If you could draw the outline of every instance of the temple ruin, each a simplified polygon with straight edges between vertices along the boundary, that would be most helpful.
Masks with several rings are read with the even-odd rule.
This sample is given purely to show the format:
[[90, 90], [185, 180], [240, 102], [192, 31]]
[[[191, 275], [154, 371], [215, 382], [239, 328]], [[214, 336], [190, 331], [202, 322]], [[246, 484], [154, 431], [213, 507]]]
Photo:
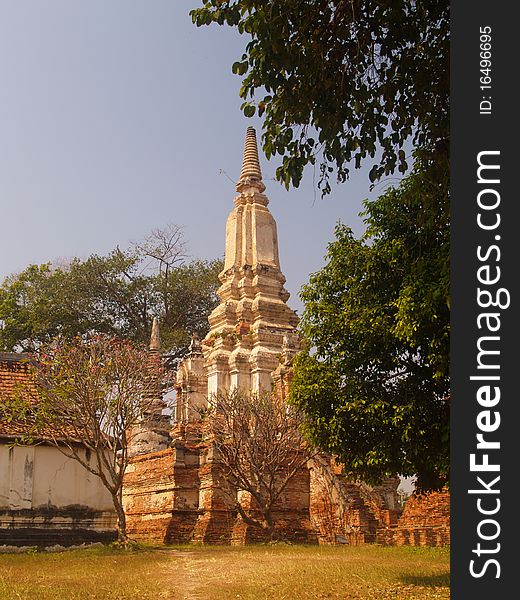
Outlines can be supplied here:
[[[222, 468], [209, 438], [204, 433], [202, 416], [218, 394], [240, 389], [245, 395], [273, 392], [283, 403], [291, 385], [293, 358], [300, 348], [296, 313], [286, 304], [289, 297], [280, 264], [276, 223], [269, 210], [260, 166], [255, 129], [247, 128], [241, 175], [236, 185], [236, 196], [226, 224], [224, 263], [218, 293], [220, 302], [209, 317], [209, 332], [203, 340], [193, 337], [187, 354], [177, 367], [173, 415], [169, 413], [161, 386], [150, 380], [150, 409], [131, 433], [131, 458], [124, 480], [123, 495], [129, 536], [134, 539], [158, 543], [196, 543], [239, 544], [266, 540], [265, 532], [244, 522], [221, 488]], [[303, 543], [344, 544], [449, 545], [449, 494], [442, 492], [409, 500], [402, 514], [397, 499], [398, 478], [389, 479], [376, 487], [348, 479], [333, 457], [321, 452], [297, 470], [275, 506], [273, 515], [280, 538]], [[105, 489], [97, 479], [42, 439], [32, 445], [12, 446], [19, 433], [15, 424], [0, 423], [0, 482], [0, 543], [69, 543], [114, 537], [114, 511]], [[0, 391], [8, 394], [17, 380], [26, 378], [27, 371], [22, 354], [0, 352]], [[148, 359], [152, 362], [162, 362], [158, 322], [153, 320]], [[249, 502], [247, 494], [240, 495], [240, 502]]]
[[[158, 435], [157, 423], [163, 423], [165, 406], [158, 402], [156, 414], [142, 424], [141, 441], [135, 448], [125, 479], [124, 494], [129, 535], [134, 538], [158, 542], [243, 543], [262, 540], [262, 532], [245, 524], [219, 491], [220, 468], [209, 442], [202, 437], [200, 414], [216, 394], [234, 389], [257, 393], [273, 390], [284, 398], [291, 380], [291, 362], [300, 344], [296, 330], [298, 318], [287, 304], [289, 294], [284, 287], [285, 279], [280, 266], [276, 223], [269, 210], [260, 166], [255, 130], [248, 127], [240, 177], [236, 187], [237, 194], [226, 224], [224, 268], [220, 274], [219, 303], [209, 317], [210, 330], [204, 340], [193, 338], [188, 354], [178, 367], [176, 381], [176, 402], [171, 429]], [[275, 518], [280, 535], [292, 541], [311, 543], [347, 543], [354, 544], [376, 542], [383, 532], [397, 527], [400, 513], [397, 507], [398, 478], [393, 478], [376, 487], [348, 480], [330, 455], [320, 454], [300, 469], [290, 482], [275, 510]], [[157, 333], [152, 336], [151, 351], [158, 352]], [[389, 532], [385, 537], [386, 543], [393, 543]]]

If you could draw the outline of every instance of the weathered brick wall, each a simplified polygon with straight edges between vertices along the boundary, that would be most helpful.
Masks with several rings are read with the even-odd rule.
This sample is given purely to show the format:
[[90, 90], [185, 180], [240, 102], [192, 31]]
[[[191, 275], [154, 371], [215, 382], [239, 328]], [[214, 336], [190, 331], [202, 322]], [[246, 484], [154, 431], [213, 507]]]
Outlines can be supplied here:
[[[374, 488], [362, 483], [348, 481], [331, 458], [323, 455], [298, 471], [282, 495], [273, 512], [277, 536], [297, 543], [348, 544], [380, 543], [386, 545], [423, 545], [436, 546], [449, 544], [449, 494], [445, 492], [410, 498], [402, 515], [393, 505], [398, 479], [388, 480], [381, 486]], [[172, 448], [158, 452], [134, 457], [125, 476], [124, 498], [129, 534], [133, 538], [161, 543], [188, 542], [215, 544], [240, 544], [268, 541], [266, 532], [245, 523], [220, 489], [221, 474], [218, 461], [214, 460], [204, 445], [190, 444], [177, 440]], [[250, 507], [252, 499], [246, 494], [241, 495], [242, 506]]]
[[199, 494], [199, 506], [202, 512], [194, 528], [193, 541], [197, 543], [222, 544], [230, 544], [231, 542], [233, 528], [237, 513], [230, 510], [230, 503], [220, 489], [220, 481], [222, 474], [218, 464], [214, 459], [212, 452], [204, 447], [201, 457], [201, 466], [199, 472], [200, 483]]
[[[380, 492], [363, 483], [349, 481], [342, 473], [341, 468], [332, 458], [326, 455], [320, 455], [310, 462], [310, 513], [312, 522], [317, 532], [319, 544], [345, 544], [356, 545], [375, 542], [377, 529], [397, 521], [397, 511], [389, 507], [384, 497]], [[387, 494], [397, 489], [397, 480], [387, 482], [385, 488]]]
[[450, 545], [450, 496], [448, 491], [442, 491], [419, 495], [412, 495], [408, 500], [402, 515], [396, 526], [384, 529], [377, 529], [377, 542], [384, 545], [438, 546]]
[[[275, 525], [274, 539], [278, 538], [295, 543], [317, 543], [317, 535], [310, 517], [310, 470], [304, 465], [296, 473], [282, 493], [275, 505], [272, 514]], [[252, 527], [243, 522], [242, 518], [238, 515], [233, 528], [232, 543], [237, 545], [258, 542], [266, 542], [270, 540], [266, 532], [258, 528]], [[244, 494], [241, 504], [250, 508], [252, 503], [249, 494]], [[255, 512], [251, 511], [251, 515], [255, 516]]]
[[198, 501], [199, 493], [198, 452], [193, 448], [179, 446], [146, 455], [140, 455], [132, 458], [125, 474], [123, 499], [127, 521], [128, 533], [131, 538], [161, 543], [186, 542], [192, 539], [195, 524], [199, 516]]
[[[257, 527], [253, 527], [245, 523], [226, 495], [220, 489], [222, 478], [219, 463], [207, 454], [206, 449], [201, 461], [200, 476], [200, 503], [201, 515], [195, 527], [193, 541], [200, 543], [225, 544], [243, 544], [253, 542], [269, 541], [269, 536], [265, 531]], [[291, 480], [275, 505], [273, 512], [273, 518], [275, 522], [275, 536], [290, 541], [302, 543], [315, 543], [316, 535], [310, 522], [309, 511], [309, 471], [303, 466]], [[250, 495], [242, 491], [240, 495], [240, 503], [250, 513], [255, 516]]]
[[[131, 538], [159, 543], [186, 542], [217, 544], [241, 544], [257, 541], [268, 541], [265, 532], [245, 524], [219, 487], [222, 475], [218, 462], [213, 459], [204, 445], [189, 445], [178, 440], [173, 448], [153, 453], [133, 457], [125, 475], [124, 488], [124, 503], [129, 534]], [[273, 513], [276, 524], [277, 535], [293, 542], [316, 543], [316, 533], [310, 521], [309, 507], [310, 503], [309, 472], [304, 466], [292, 479], [283, 493]], [[247, 503], [246, 494], [242, 500]]]

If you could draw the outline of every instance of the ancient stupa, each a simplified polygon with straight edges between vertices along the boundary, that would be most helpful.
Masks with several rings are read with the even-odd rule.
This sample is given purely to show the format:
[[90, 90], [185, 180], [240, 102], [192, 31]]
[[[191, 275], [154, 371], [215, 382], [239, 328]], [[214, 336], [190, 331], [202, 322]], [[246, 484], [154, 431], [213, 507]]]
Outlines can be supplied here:
[[272, 386], [272, 374], [280, 364], [280, 357], [298, 345], [295, 329], [299, 319], [286, 303], [290, 295], [284, 287], [285, 279], [280, 266], [276, 223], [268, 208], [269, 201], [264, 192], [255, 129], [249, 126], [246, 135], [241, 173], [236, 188], [234, 207], [228, 217], [226, 227], [224, 269], [219, 275], [221, 285], [218, 291], [220, 303], [209, 316], [210, 331], [201, 344], [194, 340], [188, 356], [179, 369], [177, 376], [178, 405], [177, 412], [179, 420], [189, 421], [197, 416], [191, 408], [206, 404], [215, 394], [237, 388], [246, 393], [256, 393], [270, 390]]
[[[179, 365], [176, 376], [176, 403], [171, 431], [165, 436], [162, 402], [153, 403], [148, 434], [146, 421], [142, 423], [125, 479], [124, 494], [129, 533], [133, 537], [159, 542], [241, 543], [261, 539], [259, 532], [246, 525], [220, 492], [221, 468], [210, 442], [204, 434], [201, 415], [218, 393], [239, 389], [246, 394], [261, 393], [272, 389], [283, 398], [291, 375], [291, 360], [299, 346], [296, 330], [298, 318], [286, 303], [289, 297], [280, 265], [276, 224], [269, 210], [259, 160], [255, 129], [247, 128], [241, 172], [232, 209], [227, 220], [224, 267], [220, 274], [219, 303], [209, 317], [210, 331], [202, 341], [193, 336], [188, 353]], [[339, 538], [349, 543], [362, 543], [375, 540], [377, 529], [396, 522], [395, 493], [398, 481], [390, 480], [377, 489], [348, 481], [330, 456], [323, 454], [310, 461], [293, 476], [276, 508], [277, 527], [289, 539], [300, 542], [338, 543]], [[151, 360], [156, 360], [160, 348], [156, 326], [150, 344]]]

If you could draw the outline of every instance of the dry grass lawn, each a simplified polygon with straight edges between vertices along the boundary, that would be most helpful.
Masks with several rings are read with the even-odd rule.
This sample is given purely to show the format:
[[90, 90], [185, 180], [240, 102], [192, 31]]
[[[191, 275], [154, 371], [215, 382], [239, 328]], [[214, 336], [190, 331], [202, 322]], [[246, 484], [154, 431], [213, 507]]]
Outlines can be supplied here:
[[356, 547], [324, 547], [275, 545], [240, 548], [220, 547], [200, 547], [150, 548], [137, 551], [121, 551], [108, 548], [80, 550], [61, 553], [0, 555], [0, 599], [5, 600], [273, 600], [360, 599], [387, 600], [449, 598], [449, 550], [444, 548], [386, 548], [374, 546]]

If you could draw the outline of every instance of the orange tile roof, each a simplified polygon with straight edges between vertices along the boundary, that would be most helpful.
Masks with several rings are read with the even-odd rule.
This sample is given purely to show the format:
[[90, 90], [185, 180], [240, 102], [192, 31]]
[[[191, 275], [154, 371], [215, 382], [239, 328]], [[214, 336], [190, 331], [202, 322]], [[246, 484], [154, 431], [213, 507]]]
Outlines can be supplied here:
[[[29, 394], [31, 402], [36, 402], [36, 393], [31, 387], [31, 378], [30, 367], [31, 355], [24, 353], [4, 352], [0, 352], [0, 402], [11, 399], [18, 393]], [[6, 421], [2, 416], [0, 411], [0, 437], [16, 438], [28, 434], [28, 425], [22, 422], [12, 421]]]
[[[0, 403], [14, 397], [17, 393], [28, 394], [31, 404], [36, 403], [38, 399], [36, 390], [31, 385], [31, 355], [26, 353], [0, 352]], [[35, 441], [50, 441], [65, 440], [64, 434], [68, 442], [81, 444], [76, 430], [73, 426], [60, 428], [60, 434], [56, 438], [53, 431], [46, 427], [35, 433], [30, 421], [24, 422], [12, 420], [8, 421], [2, 418], [2, 411], [0, 411], [0, 438], [18, 439], [24, 436], [31, 438]]]

